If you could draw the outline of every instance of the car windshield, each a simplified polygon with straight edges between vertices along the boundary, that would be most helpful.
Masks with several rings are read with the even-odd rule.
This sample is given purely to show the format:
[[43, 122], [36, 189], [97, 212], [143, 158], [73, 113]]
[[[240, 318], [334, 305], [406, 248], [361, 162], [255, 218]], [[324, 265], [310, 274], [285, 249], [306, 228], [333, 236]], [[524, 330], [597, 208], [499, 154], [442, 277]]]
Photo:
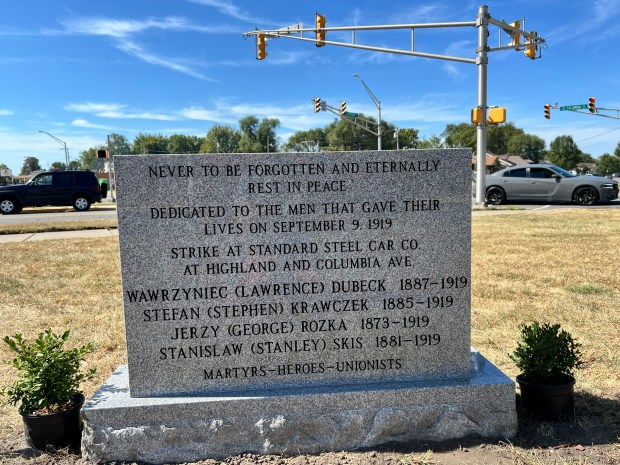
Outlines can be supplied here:
[[564, 177], [569, 178], [576, 177], [576, 175], [564, 169], [554, 165], [551, 165], [547, 167], [556, 172]]

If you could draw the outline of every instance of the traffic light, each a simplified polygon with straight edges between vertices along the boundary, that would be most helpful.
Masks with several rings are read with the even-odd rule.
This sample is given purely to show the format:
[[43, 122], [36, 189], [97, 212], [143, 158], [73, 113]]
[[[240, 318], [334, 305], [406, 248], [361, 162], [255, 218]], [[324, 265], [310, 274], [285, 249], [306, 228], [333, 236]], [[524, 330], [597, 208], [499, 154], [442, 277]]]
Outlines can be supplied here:
[[595, 97], [590, 97], [589, 100], [588, 109], [590, 113], [596, 113], [596, 101]]
[[316, 113], [320, 112], [321, 108], [321, 99], [317, 97], [313, 99], [314, 107], [314, 112]]
[[478, 107], [474, 108], [472, 108], [471, 113], [471, 120], [472, 124], [478, 124], [482, 123], [482, 109]]
[[532, 45], [527, 45], [524, 51], [524, 53], [528, 58], [532, 59], [532, 60], [536, 58], [537, 45], [534, 42], [534, 38], [536, 37], [537, 33], [534, 31], [530, 31], [530, 33], [527, 37], [528, 40], [527, 40], [526, 44], [530, 44]]
[[326, 22], [326, 16], [316, 13], [315, 19], [316, 25], [315, 23], [316, 31], [316, 41], [320, 41], [315, 44], [317, 47], [321, 47], [325, 45], [323, 42], [319, 42], [325, 40], [326, 32], [323, 30], [319, 30], [325, 28]]
[[345, 101], [341, 101], [340, 104], [340, 116], [344, 116], [346, 112], [346, 103]]
[[266, 39], [264, 34], [258, 34], [257, 37], [257, 60], [261, 60], [265, 59], [268, 54], [266, 52]]
[[[521, 34], [513, 31], [508, 32], [508, 33], [512, 40], [509, 44], [511, 46], [516, 46], [520, 45], [520, 42]], [[515, 28], [520, 29], [520, 20], [519, 22], [518, 20], [513, 23], [509, 25]]]
[[97, 158], [108, 158], [108, 152], [107, 150], [99, 149], [101, 150], [97, 150]]
[[495, 107], [493, 108], [489, 108], [488, 112], [488, 116], [487, 120], [489, 124], [498, 124], [506, 122], [506, 108], [500, 107]]
[[546, 119], [550, 119], [550, 108], [551, 110], [550, 104], [545, 104], [544, 107], [544, 114]]

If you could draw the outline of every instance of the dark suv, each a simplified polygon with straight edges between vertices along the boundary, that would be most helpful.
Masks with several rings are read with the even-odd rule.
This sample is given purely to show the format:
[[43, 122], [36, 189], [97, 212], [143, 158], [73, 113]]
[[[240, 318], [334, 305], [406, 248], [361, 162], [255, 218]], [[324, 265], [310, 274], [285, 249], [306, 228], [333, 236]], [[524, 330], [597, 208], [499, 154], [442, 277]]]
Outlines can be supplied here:
[[40, 206], [59, 206], [72, 205], [76, 211], [87, 211], [93, 202], [99, 202], [107, 193], [102, 193], [97, 179], [94, 173], [90, 171], [53, 171], [39, 173], [25, 184], [0, 187], [0, 213], [5, 214], [12, 214], [19, 213], [23, 207]]

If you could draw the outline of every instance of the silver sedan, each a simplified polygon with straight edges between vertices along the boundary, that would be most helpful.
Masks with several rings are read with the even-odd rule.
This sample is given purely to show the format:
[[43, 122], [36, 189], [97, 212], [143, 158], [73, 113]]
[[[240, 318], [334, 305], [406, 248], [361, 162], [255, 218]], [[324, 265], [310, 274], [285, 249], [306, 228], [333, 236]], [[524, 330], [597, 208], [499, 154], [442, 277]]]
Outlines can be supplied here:
[[555, 165], [543, 164], [528, 164], [511, 167], [486, 176], [486, 197], [488, 204], [499, 205], [506, 201], [521, 200], [552, 202], [574, 202], [580, 205], [593, 205], [598, 203], [611, 201], [618, 198], [618, 181], [598, 176], [578, 176]]

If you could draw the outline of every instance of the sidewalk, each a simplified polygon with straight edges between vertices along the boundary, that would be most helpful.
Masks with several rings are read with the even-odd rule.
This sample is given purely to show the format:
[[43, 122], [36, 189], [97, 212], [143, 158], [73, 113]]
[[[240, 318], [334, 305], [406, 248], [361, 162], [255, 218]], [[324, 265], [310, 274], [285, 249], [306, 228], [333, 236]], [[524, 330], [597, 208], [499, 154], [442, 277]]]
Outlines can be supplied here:
[[27, 242], [34, 241], [60, 239], [89, 238], [98, 238], [109, 237], [118, 235], [118, 229], [94, 229], [92, 230], [58, 231], [52, 232], [17, 234], [8, 234], [0, 235], [0, 243]]

